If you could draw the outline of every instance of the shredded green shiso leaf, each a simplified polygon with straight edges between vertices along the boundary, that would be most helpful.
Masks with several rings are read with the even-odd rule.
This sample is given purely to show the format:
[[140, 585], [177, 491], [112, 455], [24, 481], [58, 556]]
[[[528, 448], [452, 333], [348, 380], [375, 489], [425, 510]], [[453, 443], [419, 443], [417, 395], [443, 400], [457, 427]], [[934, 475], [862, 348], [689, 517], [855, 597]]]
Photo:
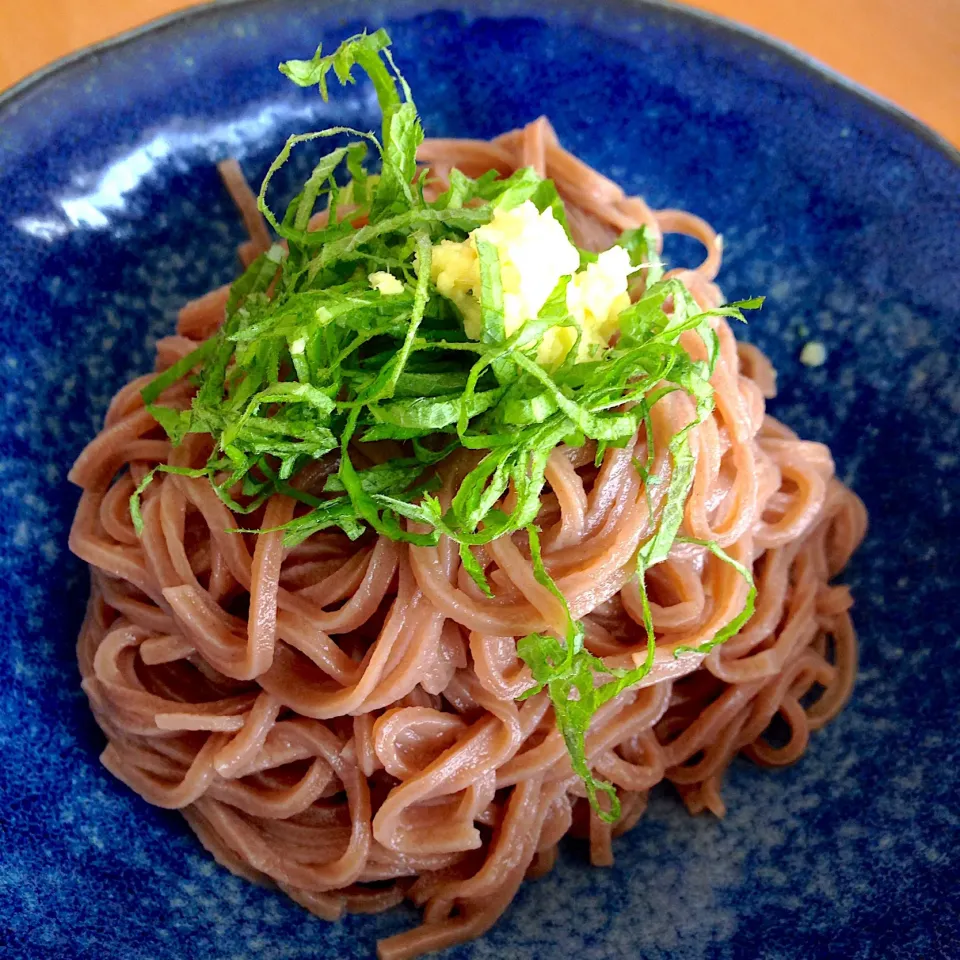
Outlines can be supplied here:
[[[554, 593], [568, 613], [566, 635], [533, 634], [519, 640], [517, 650], [536, 681], [523, 697], [547, 689], [576, 774], [583, 778], [591, 804], [605, 821], [620, 816], [615, 788], [594, 778], [586, 758], [585, 735], [596, 709], [649, 674], [656, 644], [644, 583], [644, 571], [666, 559], [677, 538], [696, 467], [687, 434], [714, 409], [710, 381], [720, 347], [709, 317], [743, 318], [742, 309], [760, 307], [762, 297], [702, 312], [679, 279], [662, 279], [663, 269], [643, 228], [620, 237], [644, 283], [643, 293], [619, 316], [620, 336], [587, 361], [575, 362], [579, 340], [556, 369], [546, 369], [535, 360], [540, 339], [552, 326], [578, 326], [566, 307], [564, 276], [535, 318], [506, 338], [497, 249], [479, 242], [482, 329], [479, 341], [467, 339], [459, 311], [430, 281], [431, 247], [444, 238], [459, 241], [492, 218], [495, 208], [510, 209], [530, 199], [541, 212], [549, 207], [566, 230], [564, 207], [554, 185], [527, 168], [499, 180], [493, 171], [474, 180], [454, 169], [447, 192], [427, 203], [415, 156], [424, 135], [409, 87], [392, 60], [386, 31], [349, 37], [333, 54], [282, 63], [279, 70], [301, 87], [317, 86], [325, 101], [330, 71], [345, 86], [358, 66], [373, 83], [382, 113], [381, 136], [341, 127], [291, 137], [268, 171], [259, 194], [259, 208], [283, 241], [256, 259], [233, 285], [220, 331], [142, 390], [146, 406], [176, 445], [189, 434], [212, 435], [215, 447], [204, 468], [157, 466], [131, 496], [131, 515], [140, 532], [140, 497], [157, 470], [205, 477], [233, 513], [251, 513], [277, 492], [305, 505], [283, 528], [285, 544], [294, 546], [318, 531], [337, 527], [354, 540], [370, 529], [398, 541], [433, 546], [443, 534], [458, 542], [465, 568], [486, 594], [490, 587], [470, 547], [522, 530], [527, 532], [536, 579]], [[677, 389], [688, 393], [696, 402], [696, 419], [670, 440], [671, 475], [665, 492], [659, 492], [656, 526], [635, 557], [649, 649], [645, 662], [630, 670], [612, 668], [585, 649], [583, 627], [570, 616], [565, 599], [543, 566], [536, 527], [547, 459], [557, 444], [596, 441], [598, 462], [607, 448], [627, 445], [661, 397]], [[271, 180], [299, 144], [342, 135], [355, 139], [323, 156], [279, 220], [267, 202]], [[463, 479], [447, 510], [436, 497], [432, 466], [460, 447], [479, 451], [479, 462]], [[400, 440], [410, 456], [363, 469], [351, 461], [351, 441]], [[321, 497], [296, 488], [295, 477], [306, 464], [327, 456], [340, 460]], [[751, 573], [710, 542], [701, 545], [736, 567], [750, 586], [743, 612], [697, 654], [736, 634], [752, 612], [755, 592]], [[163, 390], [191, 375], [197, 388], [189, 410], [158, 405]], [[403, 283], [403, 292], [385, 297], [368, 282], [375, 271], [388, 271]], [[704, 341], [706, 360], [693, 360], [678, 340], [689, 329]], [[311, 231], [310, 219], [319, 208], [329, 210], [327, 225]], [[654, 453], [651, 429], [645, 463], [635, 462], [644, 479]], [[379, 161], [379, 177], [367, 174], [368, 155]], [[505, 513], [501, 500], [512, 487], [512, 509]], [[352, 209], [339, 217], [338, 204], [348, 198]], [[596, 256], [581, 250], [584, 263]]]

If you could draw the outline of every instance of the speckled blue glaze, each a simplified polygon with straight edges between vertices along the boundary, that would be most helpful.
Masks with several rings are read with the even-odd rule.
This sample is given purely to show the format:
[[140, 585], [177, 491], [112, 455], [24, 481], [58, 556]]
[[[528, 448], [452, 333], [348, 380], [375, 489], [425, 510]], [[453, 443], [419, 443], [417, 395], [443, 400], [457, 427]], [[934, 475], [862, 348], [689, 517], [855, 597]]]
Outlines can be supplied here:
[[[129, 377], [150, 367], [153, 347], [185, 300], [233, 277], [241, 225], [218, 183], [212, 162], [232, 153], [258, 178], [286, 134], [333, 120], [369, 128], [375, 115], [369, 89], [359, 85], [324, 109], [316, 95], [285, 86], [273, 65], [366, 24], [388, 23], [430, 134], [488, 136], [547, 112], [567, 146], [656, 206], [682, 206], [711, 220], [726, 237], [728, 256], [720, 279], [730, 298], [765, 292], [769, 303], [747, 332], [778, 364], [781, 392], [772, 410], [803, 434], [832, 445], [840, 472], [871, 509], [872, 532], [849, 572], [864, 652], [853, 704], [792, 769], [769, 773], [738, 761], [726, 783], [727, 819], [689, 818], [669, 791], [658, 792], [640, 826], [617, 844], [615, 869], [589, 869], [582, 849], [572, 844], [551, 876], [525, 886], [497, 928], [449, 957], [713, 958], [960, 957], [960, 644], [953, 618], [960, 581], [957, 472], [960, 449], [960, 166], [956, 157], [905, 121], [775, 48], [677, 9], [595, 3], [590, 14], [513, 15], [533, 7], [499, 3], [489, 18], [387, 5], [355, 6], [347, 24], [324, 3], [293, 0], [206, 10], [59, 69], [0, 102], [0, 594], [4, 649], [0, 662], [0, 952], [3, 957], [192, 960], [371, 957], [375, 938], [413, 924], [412, 909], [327, 925], [278, 895], [238, 881], [211, 862], [176, 814], [153, 809], [111, 778], [96, 762], [102, 742], [80, 691], [73, 650], [87, 588], [86, 572], [65, 547], [77, 495], [64, 481], [68, 465], [99, 426], [110, 396]], [[807, 337], [827, 345], [827, 365], [811, 371], [797, 361]], [[696, 251], [677, 243], [667, 252], [679, 262]]]

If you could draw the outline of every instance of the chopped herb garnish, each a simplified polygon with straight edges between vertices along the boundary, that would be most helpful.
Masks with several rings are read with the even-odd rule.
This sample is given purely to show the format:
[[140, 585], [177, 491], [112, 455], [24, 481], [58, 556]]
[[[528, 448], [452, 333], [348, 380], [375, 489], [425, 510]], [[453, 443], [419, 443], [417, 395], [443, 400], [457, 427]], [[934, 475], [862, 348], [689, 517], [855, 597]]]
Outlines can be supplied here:
[[[554, 217], [569, 236], [563, 205], [554, 184], [526, 168], [501, 181], [493, 172], [474, 179], [452, 170], [449, 189], [431, 203], [425, 199], [415, 157], [424, 135], [409, 88], [390, 57], [385, 30], [348, 39], [333, 54], [281, 64], [280, 70], [299, 86], [316, 86], [326, 101], [330, 71], [341, 84], [353, 83], [355, 66], [371, 79], [383, 114], [380, 136], [340, 127], [291, 137], [269, 170], [259, 195], [259, 207], [282, 241], [258, 258], [233, 285], [223, 326], [210, 340], [154, 380], [142, 393], [150, 410], [175, 444], [189, 434], [211, 435], [214, 447], [204, 467], [156, 469], [208, 478], [218, 496], [235, 514], [251, 513], [276, 492], [299, 500], [298, 514], [282, 528], [286, 545], [295, 545], [318, 531], [337, 527], [354, 540], [370, 529], [396, 540], [431, 546], [444, 534], [458, 543], [465, 570], [488, 596], [491, 589], [471, 548], [525, 529], [536, 578], [562, 602], [569, 622], [564, 636], [534, 634], [518, 641], [517, 653], [530, 667], [536, 684], [525, 696], [547, 688], [575, 770], [584, 780], [590, 801], [605, 820], [617, 819], [619, 806], [613, 786], [594, 780], [585, 754], [585, 734], [598, 707], [648, 675], [656, 644], [643, 581], [646, 570], [665, 559], [677, 539], [695, 468], [688, 432], [714, 408], [710, 381], [719, 348], [710, 317], [744, 318], [740, 310], [760, 306], [758, 299], [703, 312], [678, 279], [665, 279], [655, 245], [642, 227], [620, 238], [643, 293], [619, 315], [620, 334], [613, 344], [592, 343], [580, 356], [583, 331], [566, 306], [571, 275], [563, 276], [536, 316], [508, 334], [497, 247], [477, 237], [481, 329], [478, 339], [468, 338], [460, 309], [431, 280], [432, 251], [443, 239], [459, 243], [498, 214], [529, 203]], [[649, 411], [666, 395], [679, 389], [696, 400], [696, 418], [669, 441], [670, 478], [658, 492], [654, 529], [635, 557], [648, 643], [647, 661], [631, 670], [612, 669], [584, 648], [582, 631], [543, 564], [536, 528], [548, 457], [558, 443], [597, 441], [598, 453], [629, 443], [644, 426], [646, 451], [635, 463], [646, 482], [655, 457]], [[331, 138], [346, 139], [320, 159], [281, 217], [268, 204], [271, 181], [296, 148]], [[448, 508], [434, 496], [433, 465], [460, 447], [479, 452], [477, 463], [462, 480]], [[161, 405], [165, 389], [191, 375], [198, 386], [188, 411]], [[537, 360], [543, 338], [565, 326], [572, 346], [551, 366]], [[405, 456], [371, 466], [360, 454], [365, 443], [384, 440], [400, 442]], [[332, 468], [321, 489], [307, 492], [296, 485], [303, 467], [324, 458]], [[706, 360], [693, 360], [678, 339], [692, 330], [705, 345]], [[750, 614], [753, 593], [745, 611], [699, 653], [735, 632]], [[151, 472], [131, 496], [131, 515], [140, 530], [140, 500]], [[750, 573], [712, 544], [703, 545], [751, 580]], [[377, 176], [367, 172], [368, 153], [380, 161]], [[596, 263], [597, 255], [582, 249], [580, 264]], [[382, 292], [369, 279], [394, 278]], [[327, 222], [313, 230], [314, 216], [324, 210]]]

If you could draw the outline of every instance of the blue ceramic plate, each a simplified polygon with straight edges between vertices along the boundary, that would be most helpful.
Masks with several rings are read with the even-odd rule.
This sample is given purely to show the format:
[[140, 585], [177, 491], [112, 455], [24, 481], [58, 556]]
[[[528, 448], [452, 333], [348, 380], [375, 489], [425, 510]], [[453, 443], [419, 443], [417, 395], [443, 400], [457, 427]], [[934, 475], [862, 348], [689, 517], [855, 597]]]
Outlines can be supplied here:
[[[274, 65], [368, 25], [388, 24], [430, 134], [486, 137], [547, 112], [568, 148], [655, 205], [696, 211], [723, 231], [729, 254], [720, 279], [730, 299], [765, 291], [769, 302], [746, 334], [772, 356], [782, 376], [774, 413], [803, 434], [832, 445], [841, 475], [868, 502], [873, 528], [849, 572], [863, 648], [862, 669], [850, 709], [814, 740], [796, 767], [772, 773], [738, 761], [726, 782], [727, 819], [689, 818], [669, 791], [658, 792], [640, 826], [616, 845], [617, 867], [591, 870], [574, 844], [548, 878], [525, 886], [506, 916], [487, 937], [449, 953], [458, 958], [955, 957], [960, 955], [960, 695], [960, 646], [954, 620], [960, 580], [957, 509], [960, 444], [960, 159], [920, 125], [780, 47], [675, 6], [599, 3], [535, 15], [533, 3], [499, 3], [483, 16], [390, 4], [369, 6], [292, 1], [219, 5], [174, 19], [53, 68], [0, 99], [0, 598], [4, 649], [0, 662], [0, 952], [4, 957], [172, 960], [371, 957], [375, 939], [414, 923], [412, 909], [327, 925], [275, 894], [237, 880], [212, 863], [177, 815], [153, 809], [111, 778], [96, 762], [102, 742], [81, 695], [73, 650], [87, 589], [87, 573], [65, 548], [77, 494], [64, 481], [69, 464], [100, 423], [110, 396], [129, 377], [150, 368], [155, 338], [169, 331], [183, 301], [232, 278], [242, 226], [218, 182], [213, 162], [232, 154], [258, 179], [287, 133], [336, 121], [369, 129], [376, 109], [367, 87], [352, 88], [330, 108], [282, 80]], [[806, 339], [823, 341], [828, 362], [814, 371], [797, 362]]]

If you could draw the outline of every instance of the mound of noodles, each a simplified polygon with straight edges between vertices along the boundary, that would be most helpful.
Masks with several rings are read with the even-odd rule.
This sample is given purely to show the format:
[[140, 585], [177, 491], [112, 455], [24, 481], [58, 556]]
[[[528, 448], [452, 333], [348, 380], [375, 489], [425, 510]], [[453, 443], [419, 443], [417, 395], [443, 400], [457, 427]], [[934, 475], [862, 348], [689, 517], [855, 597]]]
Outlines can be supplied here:
[[[192, 436], [175, 448], [144, 407], [139, 391], [152, 377], [135, 379], [114, 397], [101, 434], [81, 453], [70, 478], [84, 490], [71, 535], [71, 549], [92, 566], [91, 598], [77, 649], [84, 689], [108, 743], [101, 760], [112, 773], [154, 805], [180, 809], [204, 846], [234, 874], [277, 887], [322, 918], [387, 909], [407, 898], [423, 908], [423, 925], [380, 943], [381, 960], [401, 960], [479, 935], [504, 911], [523, 879], [549, 871], [565, 834], [587, 837], [593, 864], [612, 863], [612, 839], [639, 821], [653, 785], [673, 782], [690, 811], [722, 814], [721, 777], [739, 751], [763, 765], [790, 764], [804, 752], [810, 733], [836, 716], [850, 693], [857, 663], [848, 589], [829, 585], [864, 535], [865, 513], [860, 501], [836, 479], [829, 449], [798, 437], [764, 412], [776, 380], [770, 364], [755, 347], [737, 343], [724, 319], [716, 319], [721, 351], [713, 381], [717, 408], [691, 435], [697, 470], [681, 530], [686, 538], [714, 541], [755, 572], [757, 612], [741, 632], [708, 655], [673, 657], [675, 647], [706, 642], [743, 608], [748, 587], [736, 570], [697, 545], [683, 544], [646, 576], [657, 639], [655, 666], [644, 682], [603, 706], [586, 737], [590, 767], [616, 787], [623, 811], [613, 826], [592, 814], [555, 723], [546, 691], [518, 703], [532, 678], [516, 654], [516, 640], [557, 622], [557, 600], [535, 579], [524, 534], [492, 542], [479, 553], [496, 593], [487, 599], [464, 572], [454, 543], [420, 548], [371, 534], [355, 543], [338, 533], [321, 533], [288, 550], [280, 533], [229, 534], [237, 526], [273, 528], [294, 516], [295, 501], [277, 494], [253, 517], [234, 517], [203, 478], [159, 474], [143, 496], [143, 537], [134, 532], [127, 503], [137, 483], [158, 463], [201, 466], [211, 451], [210, 438]], [[545, 565], [585, 628], [589, 651], [622, 666], [647, 653], [640, 598], [631, 557], [652, 528], [647, 499], [631, 457], [647, 445], [642, 427], [634, 445], [607, 451], [598, 470], [593, 447], [558, 447], [550, 457], [540, 516]], [[577, 243], [600, 251], [633, 226], [687, 234], [702, 240], [708, 256], [696, 269], [674, 270], [703, 308], [717, 305], [721, 243], [707, 223], [685, 212], [651, 209], [562, 149], [545, 119], [491, 141], [431, 140], [420, 150], [438, 192], [454, 166], [470, 176], [531, 166], [558, 184]], [[176, 334], [157, 344], [157, 369], [165, 369], [213, 332], [224, 315], [225, 288], [185, 307]], [[657, 478], [669, 477], [668, 439], [692, 418], [693, 401], [678, 391], [653, 406]], [[226, 179], [240, 202], [253, 238], [240, 253], [247, 261], [270, 242], [236, 166], [226, 165]], [[463, 450], [440, 465], [441, 500], [449, 501], [474, 454]], [[398, 444], [358, 445], [355, 462], [380, 462], [400, 453]], [[296, 478], [302, 489], [319, 491], [333, 466], [320, 462]], [[182, 381], [163, 394], [167, 405], [187, 405], [192, 387]], [[704, 346], [689, 332], [680, 341], [694, 355]], [[780, 736], [765, 736], [778, 715]]]

